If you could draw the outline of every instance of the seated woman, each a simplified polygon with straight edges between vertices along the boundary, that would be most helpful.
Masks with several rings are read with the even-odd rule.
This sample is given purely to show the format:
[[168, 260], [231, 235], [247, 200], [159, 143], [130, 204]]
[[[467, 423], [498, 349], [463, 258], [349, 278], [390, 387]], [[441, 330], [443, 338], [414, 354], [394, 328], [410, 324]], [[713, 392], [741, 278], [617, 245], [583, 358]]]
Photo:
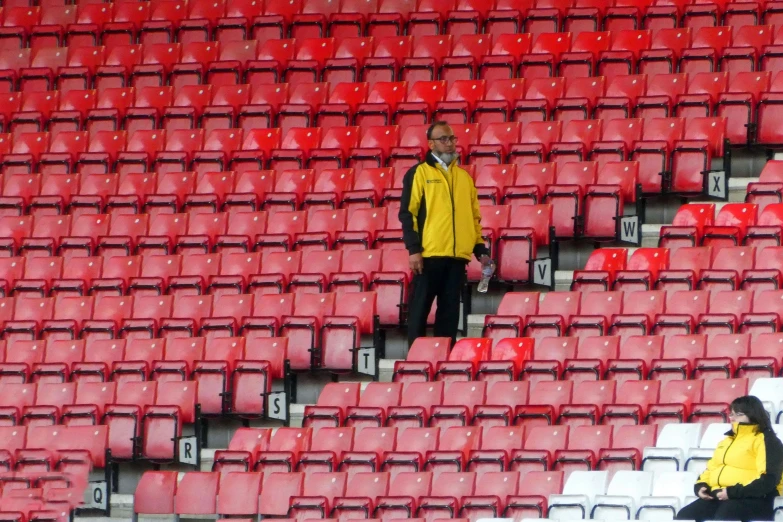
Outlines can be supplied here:
[[783, 491], [781, 476], [783, 472], [783, 445], [774, 432], [768, 415], [759, 399], [752, 396], [745, 396], [735, 399], [731, 404], [729, 414], [733, 429], [727, 433], [727, 437], [720, 442], [695, 486], [695, 493], [699, 498], [681, 510], [677, 515], [676, 520], [693, 520], [700, 522], [712, 520], [753, 521], [772, 521], [774, 517], [773, 499]]

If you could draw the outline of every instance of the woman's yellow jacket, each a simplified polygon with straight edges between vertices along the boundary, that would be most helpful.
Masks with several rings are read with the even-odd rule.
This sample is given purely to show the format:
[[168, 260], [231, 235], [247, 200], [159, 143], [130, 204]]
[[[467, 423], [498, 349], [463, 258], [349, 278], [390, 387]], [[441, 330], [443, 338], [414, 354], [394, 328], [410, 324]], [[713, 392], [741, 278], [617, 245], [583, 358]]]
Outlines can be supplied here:
[[695, 486], [696, 495], [703, 486], [712, 491], [725, 488], [729, 499], [750, 498], [760, 498], [778, 496], [783, 490], [781, 479], [783, 472], [783, 444], [772, 430], [757, 432], [757, 425], [734, 423], [726, 438], [720, 442]]

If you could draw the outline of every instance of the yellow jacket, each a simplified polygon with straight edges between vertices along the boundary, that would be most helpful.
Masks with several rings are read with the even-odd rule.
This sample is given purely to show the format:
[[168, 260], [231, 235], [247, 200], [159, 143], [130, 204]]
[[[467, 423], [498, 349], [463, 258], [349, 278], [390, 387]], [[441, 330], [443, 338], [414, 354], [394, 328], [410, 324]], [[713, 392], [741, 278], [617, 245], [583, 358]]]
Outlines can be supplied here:
[[779, 495], [783, 490], [781, 479], [783, 472], [783, 444], [772, 430], [760, 433], [756, 431], [756, 425], [734, 423], [732, 430], [727, 433], [727, 437], [720, 442], [695, 486], [696, 495], [703, 486], [712, 491], [725, 488], [729, 499], [746, 498], [761, 498]]
[[453, 162], [445, 173], [431, 152], [428, 152], [425, 161], [411, 168], [405, 175], [399, 217], [402, 227], [404, 243], [410, 254], [420, 253], [425, 257], [453, 257], [470, 261], [472, 253], [478, 256], [489, 253], [481, 236], [480, 214], [476, 188], [470, 174]]

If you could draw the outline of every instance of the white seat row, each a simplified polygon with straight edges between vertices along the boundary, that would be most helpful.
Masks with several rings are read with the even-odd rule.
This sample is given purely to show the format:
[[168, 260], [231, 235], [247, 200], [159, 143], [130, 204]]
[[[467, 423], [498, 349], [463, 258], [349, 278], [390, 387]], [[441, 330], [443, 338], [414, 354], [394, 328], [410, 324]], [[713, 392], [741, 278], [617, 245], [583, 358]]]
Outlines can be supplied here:
[[[659, 432], [655, 447], [644, 448], [642, 470], [647, 471], [694, 471], [700, 474], [706, 467], [706, 463], [711, 457], [717, 445], [731, 429], [731, 423], [716, 423], [705, 425], [696, 423], [692, 424], [668, 424], [663, 426]], [[772, 426], [780, 438], [783, 433], [783, 425], [777, 425]]]
[[605, 520], [671, 520], [679, 509], [693, 499], [693, 485], [699, 476], [694, 472], [617, 471], [609, 482], [607, 471], [574, 471], [567, 479], [562, 494], [549, 496], [549, 519], [564, 521], [582, 519]]

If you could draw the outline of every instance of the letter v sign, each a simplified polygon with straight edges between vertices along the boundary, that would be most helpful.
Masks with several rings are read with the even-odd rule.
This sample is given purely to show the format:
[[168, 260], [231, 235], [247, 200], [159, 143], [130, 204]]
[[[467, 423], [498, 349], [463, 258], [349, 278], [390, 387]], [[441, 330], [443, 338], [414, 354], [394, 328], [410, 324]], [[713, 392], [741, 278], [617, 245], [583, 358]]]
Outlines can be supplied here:
[[551, 289], [554, 289], [554, 275], [552, 272], [552, 260], [549, 258], [544, 258], [540, 259], [535, 259], [533, 266], [533, 284], [538, 285], [545, 286]]

